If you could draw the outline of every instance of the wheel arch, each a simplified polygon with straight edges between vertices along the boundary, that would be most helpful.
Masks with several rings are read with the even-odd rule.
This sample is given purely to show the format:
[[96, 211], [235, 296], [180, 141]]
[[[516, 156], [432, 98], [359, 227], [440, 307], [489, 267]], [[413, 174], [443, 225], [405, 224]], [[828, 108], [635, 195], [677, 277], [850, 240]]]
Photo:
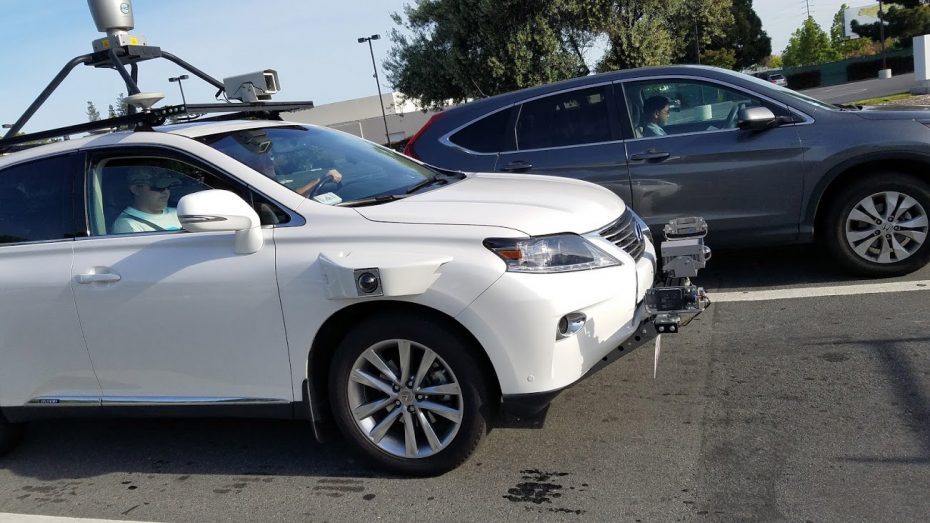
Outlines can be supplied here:
[[316, 334], [309, 351], [306, 370], [308, 379], [305, 392], [305, 400], [310, 402], [311, 416], [315, 425], [327, 426], [332, 418], [328, 390], [329, 368], [339, 343], [353, 326], [369, 318], [379, 315], [397, 313], [429, 318], [433, 321], [445, 324], [472, 347], [476, 362], [482, 371], [488, 378], [489, 393], [494, 395], [491, 401], [497, 402], [501, 394], [498, 376], [485, 350], [472, 333], [454, 318], [438, 310], [415, 303], [387, 300], [380, 300], [353, 304], [334, 313], [326, 320]]
[[912, 152], [902, 151], [878, 153], [861, 156], [845, 161], [831, 169], [819, 182], [816, 187], [805, 214], [805, 222], [814, 226], [813, 233], [822, 228], [830, 204], [839, 192], [850, 183], [872, 173], [883, 171], [887, 172], [892, 171], [911, 175], [930, 182], [930, 155]]

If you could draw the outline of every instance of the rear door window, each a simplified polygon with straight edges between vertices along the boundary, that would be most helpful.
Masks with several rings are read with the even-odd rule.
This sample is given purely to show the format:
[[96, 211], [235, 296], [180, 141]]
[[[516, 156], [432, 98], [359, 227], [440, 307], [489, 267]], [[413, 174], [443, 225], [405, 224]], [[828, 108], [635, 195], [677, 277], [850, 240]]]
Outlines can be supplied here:
[[513, 134], [510, 128], [511, 109], [504, 109], [473, 122], [449, 137], [450, 142], [471, 151], [483, 153], [493, 153], [513, 150]]
[[611, 141], [612, 137], [607, 98], [608, 85], [596, 87], [565, 92], [526, 102], [522, 106], [516, 127], [517, 146], [519, 150], [550, 148]]
[[70, 239], [83, 234], [77, 231], [77, 221], [75, 217], [77, 205], [76, 176], [80, 169], [76, 167], [77, 155], [65, 155], [33, 161], [9, 167], [0, 171], [0, 244]]

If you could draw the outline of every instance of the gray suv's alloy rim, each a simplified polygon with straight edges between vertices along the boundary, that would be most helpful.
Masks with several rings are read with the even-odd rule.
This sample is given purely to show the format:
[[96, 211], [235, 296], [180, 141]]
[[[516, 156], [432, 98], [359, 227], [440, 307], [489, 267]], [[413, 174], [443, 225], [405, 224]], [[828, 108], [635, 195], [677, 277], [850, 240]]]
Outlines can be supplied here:
[[354, 362], [347, 386], [347, 398], [357, 427], [370, 441], [389, 454], [405, 458], [422, 458], [431, 456], [450, 445], [460, 428], [464, 412], [463, 398], [459, 383], [448, 364], [432, 350], [413, 341], [396, 339], [382, 341], [366, 349]]
[[868, 196], [856, 204], [846, 219], [845, 234], [847, 242], [859, 256], [871, 262], [883, 264], [896, 263], [913, 255], [926, 242], [928, 231], [928, 217], [925, 209], [913, 198], [903, 193], [891, 191], [885, 191]]

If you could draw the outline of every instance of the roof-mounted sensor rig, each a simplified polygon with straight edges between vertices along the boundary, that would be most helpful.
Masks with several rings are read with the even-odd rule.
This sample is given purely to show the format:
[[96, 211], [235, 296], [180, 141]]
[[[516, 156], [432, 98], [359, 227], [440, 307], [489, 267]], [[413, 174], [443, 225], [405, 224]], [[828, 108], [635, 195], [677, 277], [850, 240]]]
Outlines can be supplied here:
[[[98, 30], [107, 35], [92, 42], [93, 52], [73, 58], [61, 70], [9, 130], [5, 138], [0, 139], [0, 153], [27, 147], [39, 140], [107, 129], [130, 128], [136, 130], [148, 130], [163, 123], [171, 116], [217, 113], [236, 113], [215, 117], [211, 119], [231, 119], [247, 117], [279, 119], [278, 113], [313, 108], [313, 102], [271, 102], [271, 96], [281, 89], [276, 71], [270, 69], [226, 78], [222, 82], [161, 48], [147, 44], [143, 36], [128, 33], [135, 27], [131, 0], [88, 0], [88, 5]], [[77, 65], [115, 70], [126, 84], [128, 115], [16, 136], [19, 132]], [[217, 88], [216, 97], [223, 95], [226, 101], [221, 103], [180, 105], [158, 108], [152, 107], [164, 97], [161, 93], [142, 92], [138, 85], [138, 63], [161, 57], [172, 62], [199, 78]]]

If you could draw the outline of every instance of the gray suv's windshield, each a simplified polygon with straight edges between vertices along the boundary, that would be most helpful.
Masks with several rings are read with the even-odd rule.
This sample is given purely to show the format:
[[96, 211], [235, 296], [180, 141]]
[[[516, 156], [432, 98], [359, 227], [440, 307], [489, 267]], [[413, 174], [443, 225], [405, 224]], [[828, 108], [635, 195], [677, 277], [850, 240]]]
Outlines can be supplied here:
[[374, 203], [404, 196], [412, 189], [418, 190], [425, 189], [440, 174], [399, 154], [370, 142], [344, 133], [323, 128], [298, 126], [286, 126], [243, 130], [198, 138], [204, 143], [211, 146], [300, 194], [324, 204], [334, 205], [370, 199]]
[[795, 99], [811, 105], [814, 105], [820, 108], [835, 110], [840, 109], [833, 105], [802, 94], [788, 88], [742, 73], [730, 73], [738, 76], [744, 80], [748, 80], [763, 88], [773, 90], [786, 95], [790, 96]]

